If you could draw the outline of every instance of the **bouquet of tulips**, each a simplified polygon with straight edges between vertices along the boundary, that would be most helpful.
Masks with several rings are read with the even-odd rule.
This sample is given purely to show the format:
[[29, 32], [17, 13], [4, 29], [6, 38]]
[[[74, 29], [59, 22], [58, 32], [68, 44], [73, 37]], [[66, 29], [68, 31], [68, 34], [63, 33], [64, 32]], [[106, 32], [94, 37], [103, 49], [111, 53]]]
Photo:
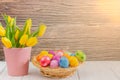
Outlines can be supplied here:
[[13, 48], [13, 47], [17, 48], [30, 47], [35, 46], [38, 41], [37, 37], [38, 39], [38, 37], [42, 37], [45, 32], [47, 27], [46, 26], [45, 24], [40, 24], [38, 28], [35, 32], [31, 32], [32, 22], [32, 20], [30, 18], [26, 20], [24, 25], [22, 29], [18, 27], [20, 26], [16, 25], [16, 18], [13, 18], [8, 15], [4, 14], [3, 13], [3, 17], [4, 19], [6, 24], [6, 28], [3, 27], [1, 23], [0, 24], [0, 36], [2, 37], [1, 40], [4, 46], [8, 48]]

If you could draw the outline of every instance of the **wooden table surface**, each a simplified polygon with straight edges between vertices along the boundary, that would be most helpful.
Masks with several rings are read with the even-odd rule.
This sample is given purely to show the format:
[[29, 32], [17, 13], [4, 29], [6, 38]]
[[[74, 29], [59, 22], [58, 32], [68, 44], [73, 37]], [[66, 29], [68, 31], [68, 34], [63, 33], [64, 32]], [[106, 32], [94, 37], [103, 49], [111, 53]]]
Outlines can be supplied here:
[[29, 74], [26, 76], [18, 77], [14, 77], [8, 76], [7, 72], [6, 63], [4, 62], [0, 62], [0, 80], [120, 80], [120, 61], [87, 61], [87, 62], [80, 66], [76, 73], [73, 76], [61, 79], [56, 79], [48, 78], [41, 76], [38, 69], [31, 64], [33, 63], [30, 63], [30, 65]]

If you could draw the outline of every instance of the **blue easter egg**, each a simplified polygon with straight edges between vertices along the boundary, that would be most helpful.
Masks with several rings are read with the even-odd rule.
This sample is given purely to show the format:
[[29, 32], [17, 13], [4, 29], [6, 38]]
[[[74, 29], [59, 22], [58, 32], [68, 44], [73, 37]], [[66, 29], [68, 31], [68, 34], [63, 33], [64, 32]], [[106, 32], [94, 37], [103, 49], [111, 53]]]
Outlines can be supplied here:
[[65, 57], [61, 57], [60, 61], [59, 62], [60, 67], [64, 68], [68, 68], [69, 66], [69, 62], [67, 58]]

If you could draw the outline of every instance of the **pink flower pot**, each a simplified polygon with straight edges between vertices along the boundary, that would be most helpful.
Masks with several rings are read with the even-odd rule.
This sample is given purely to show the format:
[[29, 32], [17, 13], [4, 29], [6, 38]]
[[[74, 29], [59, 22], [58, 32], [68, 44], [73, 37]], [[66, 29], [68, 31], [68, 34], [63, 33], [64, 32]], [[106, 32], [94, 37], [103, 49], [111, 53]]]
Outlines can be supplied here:
[[28, 73], [29, 63], [31, 52], [31, 47], [19, 48], [5, 48], [4, 46], [5, 61], [6, 59], [8, 74], [11, 76], [21, 76], [29, 74]]

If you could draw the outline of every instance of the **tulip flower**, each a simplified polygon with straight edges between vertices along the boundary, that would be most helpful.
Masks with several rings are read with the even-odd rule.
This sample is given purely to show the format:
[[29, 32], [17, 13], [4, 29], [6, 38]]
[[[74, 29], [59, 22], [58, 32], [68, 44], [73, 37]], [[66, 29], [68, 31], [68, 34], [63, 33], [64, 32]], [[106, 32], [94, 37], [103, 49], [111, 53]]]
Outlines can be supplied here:
[[26, 24], [24, 28], [24, 34], [29, 33], [30, 35], [30, 31], [32, 24], [32, 20], [30, 18], [26, 20]]
[[12, 27], [14, 23], [14, 18], [12, 18], [10, 22], [10, 27]]
[[[8, 48], [13, 47], [19, 48], [20, 46], [20, 48], [29, 47], [35, 46], [37, 44], [38, 40], [38, 39], [36, 38], [41, 37], [43, 36], [45, 32], [47, 27], [46, 26], [45, 24], [41, 24], [36, 31], [35, 31], [31, 33], [30, 31], [32, 26], [32, 22], [31, 18], [30, 18], [26, 20], [23, 28], [19, 28], [19, 26], [17, 26], [16, 22], [16, 18], [13, 18], [8, 15], [4, 14], [3, 13], [3, 17], [4, 19], [6, 24], [6, 28], [4, 29], [0, 23], [0, 36], [3, 37], [2, 40], [2, 42], [5, 46], [6, 47]], [[5, 40], [4, 38], [5, 36]]]
[[10, 40], [6, 37], [2, 37], [2, 39], [1, 40], [5, 47], [10, 48], [12, 47], [12, 44]]
[[19, 33], [20, 33], [18, 29], [15, 34], [15, 40], [18, 40]]
[[46, 26], [45, 24], [41, 24], [39, 28], [38, 36], [41, 37], [43, 36], [45, 32], [47, 27]]
[[33, 37], [29, 38], [26, 44], [26, 46], [30, 46], [28, 47], [32, 46], [31, 47], [37, 44], [37, 42], [38, 42], [36, 37]]
[[6, 32], [4, 28], [1, 26], [0, 27], [0, 36], [5, 36]]
[[10, 23], [12, 18], [9, 16], [8, 15], [8, 20], [7, 18], [8, 23]]
[[28, 35], [24, 34], [20, 39], [19, 43], [21, 44], [19, 45], [25, 45], [28, 39]]

